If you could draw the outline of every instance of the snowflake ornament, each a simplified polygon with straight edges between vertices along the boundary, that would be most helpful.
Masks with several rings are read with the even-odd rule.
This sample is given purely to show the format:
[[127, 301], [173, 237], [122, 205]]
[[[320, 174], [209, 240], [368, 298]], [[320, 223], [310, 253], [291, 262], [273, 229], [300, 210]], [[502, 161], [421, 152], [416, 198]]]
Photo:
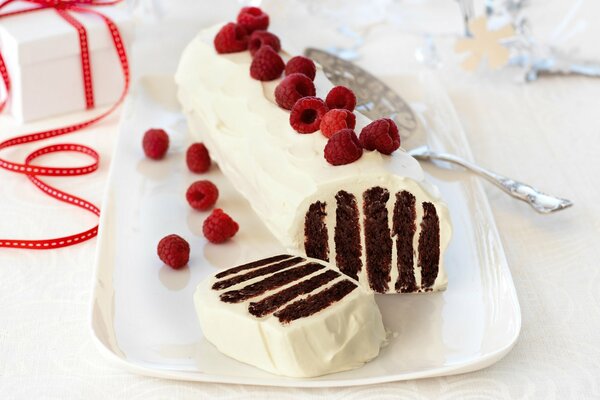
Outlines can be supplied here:
[[488, 21], [486, 16], [482, 16], [469, 21], [469, 27], [473, 37], [462, 38], [457, 40], [454, 48], [456, 53], [469, 53], [466, 59], [463, 61], [462, 66], [465, 70], [474, 71], [480, 64], [483, 59], [487, 59], [487, 64], [493, 69], [500, 68], [508, 63], [510, 55], [509, 49], [502, 44], [502, 41], [515, 35], [514, 28], [509, 24], [495, 30], [489, 29]]

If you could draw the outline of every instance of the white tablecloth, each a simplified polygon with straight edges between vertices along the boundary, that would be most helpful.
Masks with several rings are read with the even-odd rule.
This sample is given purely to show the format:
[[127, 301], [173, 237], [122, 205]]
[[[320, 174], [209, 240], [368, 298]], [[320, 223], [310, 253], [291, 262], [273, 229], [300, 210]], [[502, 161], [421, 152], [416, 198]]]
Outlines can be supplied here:
[[[485, 370], [463, 375], [363, 387], [311, 390], [178, 382], [139, 376], [125, 371], [103, 358], [93, 344], [88, 326], [95, 240], [70, 248], [41, 252], [0, 249], [0, 399], [69, 398], [103, 399], [110, 398], [173, 398], [280, 399], [485, 398], [542, 399], [600, 398], [600, 223], [600, 80], [581, 78], [546, 78], [529, 85], [514, 84], [509, 73], [467, 74], [448, 64], [439, 72], [463, 123], [476, 159], [490, 168], [573, 200], [576, 207], [555, 215], [541, 216], [486, 183], [486, 188], [508, 258], [522, 308], [523, 324], [520, 338], [514, 349], [501, 361]], [[93, 225], [95, 218], [43, 196], [23, 177], [0, 171], [0, 237], [11, 236], [34, 238], [66, 234]], [[132, 56], [136, 74], [171, 71], [182, 46], [200, 27], [224, 18], [232, 19], [237, 3], [215, 10], [197, 4], [193, 18], [172, 7], [162, 4], [163, 20], [141, 26]], [[102, 153], [102, 168], [92, 175], [68, 180], [52, 179], [48, 180], [99, 205], [105, 183], [119, 118], [115, 114], [94, 128], [71, 136], [68, 140], [88, 144]], [[381, 25], [369, 30], [366, 43], [361, 49], [361, 63], [375, 73], [388, 76], [411, 63], [414, 49], [395, 29]], [[0, 119], [0, 139], [16, 133], [64, 123], [65, 117], [13, 129], [9, 119]], [[596, 22], [600, 16], [600, 3], [588, 1], [579, 18]], [[24, 157], [26, 148], [3, 153], [18, 161]], [[61, 155], [47, 160], [61, 163]], [[81, 117], [76, 115], [65, 118], [73, 121]]]

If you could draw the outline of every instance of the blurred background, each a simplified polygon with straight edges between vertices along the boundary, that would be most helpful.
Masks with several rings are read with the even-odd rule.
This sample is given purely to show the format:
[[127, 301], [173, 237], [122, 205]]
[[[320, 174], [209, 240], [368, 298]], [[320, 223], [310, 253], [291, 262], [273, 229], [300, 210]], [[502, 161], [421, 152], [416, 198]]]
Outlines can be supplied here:
[[[221, 1], [216, 8], [214, 2], [193, 0], [129, 0], [129, 5], [142, 24], [138, 25], [137, 35], [149, 40], [138, 41], [134, 59], [146, 59], [150, 55], [155, 62], [136, 66], [135, 70], [138, 74], [173, 70], [183, 47], [201, 28], [230, 18], [241, 5], [260, 5], [270, 12], [273, 30], [281, 35], [285, 47], [297, 53], [306, 47], [317, 47], [329, 50], [361, 64], [377, 74], [388, 74], [422, 67], [457, 71], [464, 56], [455, 54], [453, 45], [457, 38], [466, 35], [465, 19], [487, 15], [492, 29], [509, 23], [516, 27], [519, 43], [510, 43], [513, 57], [517, 52], [542, 59], [557, 53], [577, 61], [600, 60], [600, 49], [595, 43], [600, 34], [600, 25], [595, 23], [600, 17], [600, 9], [593, 0], [372, 0], [301, 0]], [[478, 72], [479, 77], [522, 81], [528, 65], [526, 60], [520, 68], [503, 69], [490, 74], [484, 65]], [[153, 51], [158, 45], [165, 50], [160, 56]], [[386, 55], [393, 59], [402, 61], [386, 62]]]

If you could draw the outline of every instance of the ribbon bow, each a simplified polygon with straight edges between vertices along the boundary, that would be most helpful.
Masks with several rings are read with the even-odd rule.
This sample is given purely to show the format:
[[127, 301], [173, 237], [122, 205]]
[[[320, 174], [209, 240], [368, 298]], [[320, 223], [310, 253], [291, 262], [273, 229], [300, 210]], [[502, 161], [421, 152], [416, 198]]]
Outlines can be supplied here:
[[[125, 47], [117, 26], [111, 19], [93, 8], [100, 6], [111, 6], [123, 0], [4, 0], [0, 5], [0, 18], [47, 9], [54, 9], [64, 20], [75, 28], [79, 35], [81, 62], [83, 74], [83, 85], [86, 101], [86, 108], [90, 109], [94, 107], [93, 86], [86, 29], [70, 12], [94, 14], [104, 21], [111, 35], [116, 53], [119, 59], [125, 80], [125, 84], [119, 100], [103, 113], [86, 121], [63, 127], [14, 137], [0, 142], [0, 151], [11, 147], [42, 140], [79, 131], [98, 122], [110, 114], [118, 107], [125, 97], [129, 87], [130, 78], [129, 67]], [[43, 147], [29, 154], [23, 163], [13, 162], [0, 157], [0, 167], [14, 173], [24, 174], [36, 187], [46, 194], [56, 199], [79, 207], [99, 216], [100, 210], [90, 202], [59, 190], [40, 180], [37, 176], [72, 176], [88, 174], [95, 171], [99, 164], [99, 154], [92, 148], [78, 144], [66, 143]], [[48, 249], [69, 246], [89, 239], [97, 235], [98, 225], [81, 233], [59, 238], [38, 240], [0, 239], [0, 247], [39, 249]], [[81, 167], [56, 167], [39, 165], [31, 163], [37, 158], [52, 152], [77, 152], [90, 156], [94, 162]], [[9, 96], [11, 87], [9, 75], [0, 51], [0, 73], [6, 89], [7, 97], [0, 102], [0, 113], [4, 107]], [[8, 5], [15, 2], [28, 3], [34, 6], [10, 11], [2, 12]]]
[[[116, 4], [123, 0], [4, 0], [0, 5], [0, 18], [33, 12], [46, 9], [55, 9], [58, 14], [78, 31], [81, 53], [81, 62], [83, 74], [85, 96], [86, 102], [86, 109], [90, 109], [94, 107], [94, 99], [91, 72], [91, 67], [89, 61], [89, 52], [87, 42], [87, 34], [83, 25], [72, 16], [68, 11], [97, 14], [107, 20], [105, 16], [91, 9], [91, 7], [108, 6]], [[5, 99], [0, 102], [0, 112], [3, 110], [10, 94], [10, 79], [3, 59], [0, 52], [0, 75], [2, 76], [7, 94]], [[34, 4], [32, 7], [26, 7], [12, 11], [2, 12], [8, 5], [18, 2]]]

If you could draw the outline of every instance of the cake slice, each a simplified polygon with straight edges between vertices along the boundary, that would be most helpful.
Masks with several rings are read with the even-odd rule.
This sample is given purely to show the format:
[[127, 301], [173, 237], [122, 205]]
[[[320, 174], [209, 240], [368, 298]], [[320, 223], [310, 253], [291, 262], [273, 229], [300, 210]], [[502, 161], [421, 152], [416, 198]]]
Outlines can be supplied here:
[[204, 336], [224, 354], [272, 373], [292, 377], [310, 377], [357, 368], [377, 356], [386, 336], [380, 313], [372, 295], [356, 282], [319, 260], [283, 254], [256, 261], [219, 272], [200, 283], [194, 294], [194, 301]]
[[[368, 289], [379, 293], [422, 292], [446, 289], [447, 279], [443, 264], [443, 256], [451, 235], [451, 226], [447, 209], [435, 187], [425, 182], [423, 172], [417, 161], [401, 149], [388, 156], [375, 151], [365, 151], [360, 159], [348, 165], [334, 166], [325, 161], [323, 150], [328, 139], [318, 131], [312, 134], [299, 134], [289, 125], [290, 113], [276, 104], [273, 92], [280, 80], [262, 82], [250, 78], [249, 69], [252, 59], [248, 51], [229, 54], [217, 54], [212, 42], [221, 25], [202, 31], [187, 47], [183, 53], [176, 75], [178, 94], [192, 134], [209, 148], [211, 156], [236, 189], [248, 200], [253, 209], [278, 240], [288, 248], [338, 265], [342, 272], [356, 279]], [[324, 98], [333, 86], [320, 70], [314, 81], [318, 98]], [[357, 112], [356, 132], [372, 121]]]

